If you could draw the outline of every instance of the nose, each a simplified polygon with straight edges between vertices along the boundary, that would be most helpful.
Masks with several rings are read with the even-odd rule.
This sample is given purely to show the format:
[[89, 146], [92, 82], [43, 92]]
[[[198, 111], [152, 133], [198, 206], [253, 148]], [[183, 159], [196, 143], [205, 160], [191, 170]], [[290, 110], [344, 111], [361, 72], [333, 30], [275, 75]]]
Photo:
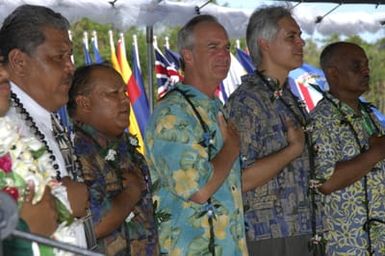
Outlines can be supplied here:
[[5, 82], [9, 80], [9, 74], [5, 69], [1, 63], [0, 66], [0, 83]]
[[124, 91], [124, 93], [121, 93], [121, 102], [124, 104], [130, 105], [128, 104], [130, 104], [130, 100], [128, 91]]
[[221, 47], [219, 48], [217, 53], [219, 53], [217, 54], [223, 57], [230, 57], [230, 50], [228, 46], [224, 47]]
[[297, 41], [296, 39], [296, 43], [302, 47], [304, 47], [306, 43], [301, 36], [298, 36]]
[[369, 75], [370, 71], [370, 70], [369, 66], [363, 66], [362, 68], [361, 66], [360, 73], [364, 75]]
[[68, 70], [69, 73], [73, 74], [75, 71], [75, 66], [72, 60], [71, 54], [70, 56], [69, 54], [66, 58], [65, 62], [65, 66], [66, 70]]

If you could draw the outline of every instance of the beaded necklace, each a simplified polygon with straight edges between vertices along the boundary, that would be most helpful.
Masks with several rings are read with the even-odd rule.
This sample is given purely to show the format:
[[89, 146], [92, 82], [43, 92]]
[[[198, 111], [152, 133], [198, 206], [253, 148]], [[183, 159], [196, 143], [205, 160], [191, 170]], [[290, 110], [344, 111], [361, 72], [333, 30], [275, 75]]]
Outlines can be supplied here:
[[30, 129], [36, 138], [43, 143], [47, 151], [50, 156], [48, 157], [51, 159], [53, 166], [56, 171], [56, 179], [61, 182], [61, 175], [59, 170], [59, 166], [56, 161], [56, 157], [54, 156], [53, 152], [50, 148], [45, 138], [45, 135], [40, 131], [35, 122], [29, 113], [25, 108], [23, 104], [20, 101], [20, 100], [15, 93], [11, 92], [11, 103], [12, 105], [15, 109], [17, 113], [21, 116], [23, 120]]

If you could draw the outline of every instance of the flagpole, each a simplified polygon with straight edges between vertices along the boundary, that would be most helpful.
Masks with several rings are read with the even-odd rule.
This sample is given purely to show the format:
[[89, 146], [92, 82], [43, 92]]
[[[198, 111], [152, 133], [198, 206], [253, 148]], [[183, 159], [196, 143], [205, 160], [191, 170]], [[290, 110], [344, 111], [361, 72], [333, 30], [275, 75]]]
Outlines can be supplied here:
[[[68, 30], [68, 35], [71, 42], [73, 43], [72, 36], [72, 31], [70, 30]], [[73, 53], [71, 53], [71, 57], [70, 57], [73, 64], [75, 64], [75, 62]]]
[[169, 41], [169, 37], [167, 35], [165, 38], [165, 47], [168, 49], [170, 49]]
[[149, 106], [151, 114], [154, 108], [153, 103], [154, 102], [153, 97], [153, 76], [154, 62], [153, 35], [153, 27], [151, 26], [146, 26], [146, 36], [148, 63], [148, 73], [149, 99]]
[[133, 46], [135, 49], [135, 53], [138, 64], [138, 68], [141, 72], [140, 60], [139, 55], [138, 43], [137, 40], [137, 35], [135, 34], [132, 36], [133, 40]]
[[92, 34], [91, 43], [93, 40], [96, 48], [97, 50], [98, 48], [98, 44], [97, 33], [94, 29], [92, 32]]
[[88, 39], [88, 33], [89, 32], [85, 31], [83, 33], [83, 42], [87, 51], [89, 50]]

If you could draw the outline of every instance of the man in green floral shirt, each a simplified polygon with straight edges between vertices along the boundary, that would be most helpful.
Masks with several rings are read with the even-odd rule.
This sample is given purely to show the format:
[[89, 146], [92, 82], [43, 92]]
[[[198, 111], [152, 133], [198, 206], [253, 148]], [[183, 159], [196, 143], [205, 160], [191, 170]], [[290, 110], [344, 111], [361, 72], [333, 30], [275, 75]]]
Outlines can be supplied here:
[[314, 121], [314, 128], [313, 137], [317, 150], [316, 173], [320, 184], [319, 191], [324, 194], [324, 209], [328, 231], [324, 234], [327, 241], [327, 255], [353, 255], [357, 256], [372, 255], [385, 255], [385, 161], [385, 144], [384, 129], [373, 113], [369, 104], [363, 102], [358, 98], [369, 89], [369, 70], [368, 59], [363, 49], [356, 44], [343, 42], [338, 42], [327, 46], [321, 54], [320, 61], [331, 91], [324, 93], [324, 98], [317, 106], [312, 114]]
[[215, 98], [214, 93], [221, 81], [226, 77], [230, 63], [229, 49], [230, 45], [226, 31], [213, 16], [201, 15], [192, 19], [179, 31], [178, 38], [179, 49], [184, 63], [185, 76], [183, 84], [179, 84], [159, 102], [149, 122], [145, 138], [146, 152], [152, 178], [158, 188], [154, 193], [154, 201], [158, 205], [157, 214], [160, 224], [159, 230], [161, 253], [172, 255], [247, 255], [244, 230], [243, 208], [241, 194], [239, 155], [239, 138], [233, 126], [226, 123], [221, 113], [221, 103]]

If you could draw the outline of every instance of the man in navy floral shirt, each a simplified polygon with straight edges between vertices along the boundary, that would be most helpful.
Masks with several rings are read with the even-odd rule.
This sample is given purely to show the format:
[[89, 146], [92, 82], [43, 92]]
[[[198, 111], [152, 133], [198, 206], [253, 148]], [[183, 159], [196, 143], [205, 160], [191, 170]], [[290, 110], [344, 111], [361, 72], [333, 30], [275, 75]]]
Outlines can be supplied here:
[[137, 139], [124, 131], [129, 123], [129, 100], [126, 94], [126, 87], [120, 75], [112, 67], [103, 65], [92, 65], [80, 68], [75, 73], [73, 82], [70, 92], [68, 107], [69, 112], [75, 123], [74, 129], [75, 135], [75, 148], [81, 162], [84, 180], [88, 187], [90, 195], [90, 206], [99, 250], [107, 255], [141, 255], [146, 256], [159, 255], [157, 229], [155, 224], [150, 187], [151, 183], [148, 169], [144, 158], [137, 149]]
[[301, 31], [289, 10], [279, 6], [258, 8], [252, 15], [247, 28], [247, 44], [256, 67], [256, 73], [242, 77], [242, 84], [231, 96], [226, 107], [230, 120], [236, 124], [241, 137], [241, 151], [243, 168], [242, 179], [244, 195], [246, 230], [248, 250], [251, 255], [287, 256], [298, 255], [310, 255], [309, 246], [313, 228], [315, 231], [315, 217], [316, 213], [312, 214], [311, 202], [308, 192], [308, 185], [310, 170], [309, 150], [305, 146], [304, 130], [309, 122], [305, 107], [290, 91], [287, 81], [289, 71], [298, 67], [303, 63], [303, 50], [304, 42], [301, 37]]

